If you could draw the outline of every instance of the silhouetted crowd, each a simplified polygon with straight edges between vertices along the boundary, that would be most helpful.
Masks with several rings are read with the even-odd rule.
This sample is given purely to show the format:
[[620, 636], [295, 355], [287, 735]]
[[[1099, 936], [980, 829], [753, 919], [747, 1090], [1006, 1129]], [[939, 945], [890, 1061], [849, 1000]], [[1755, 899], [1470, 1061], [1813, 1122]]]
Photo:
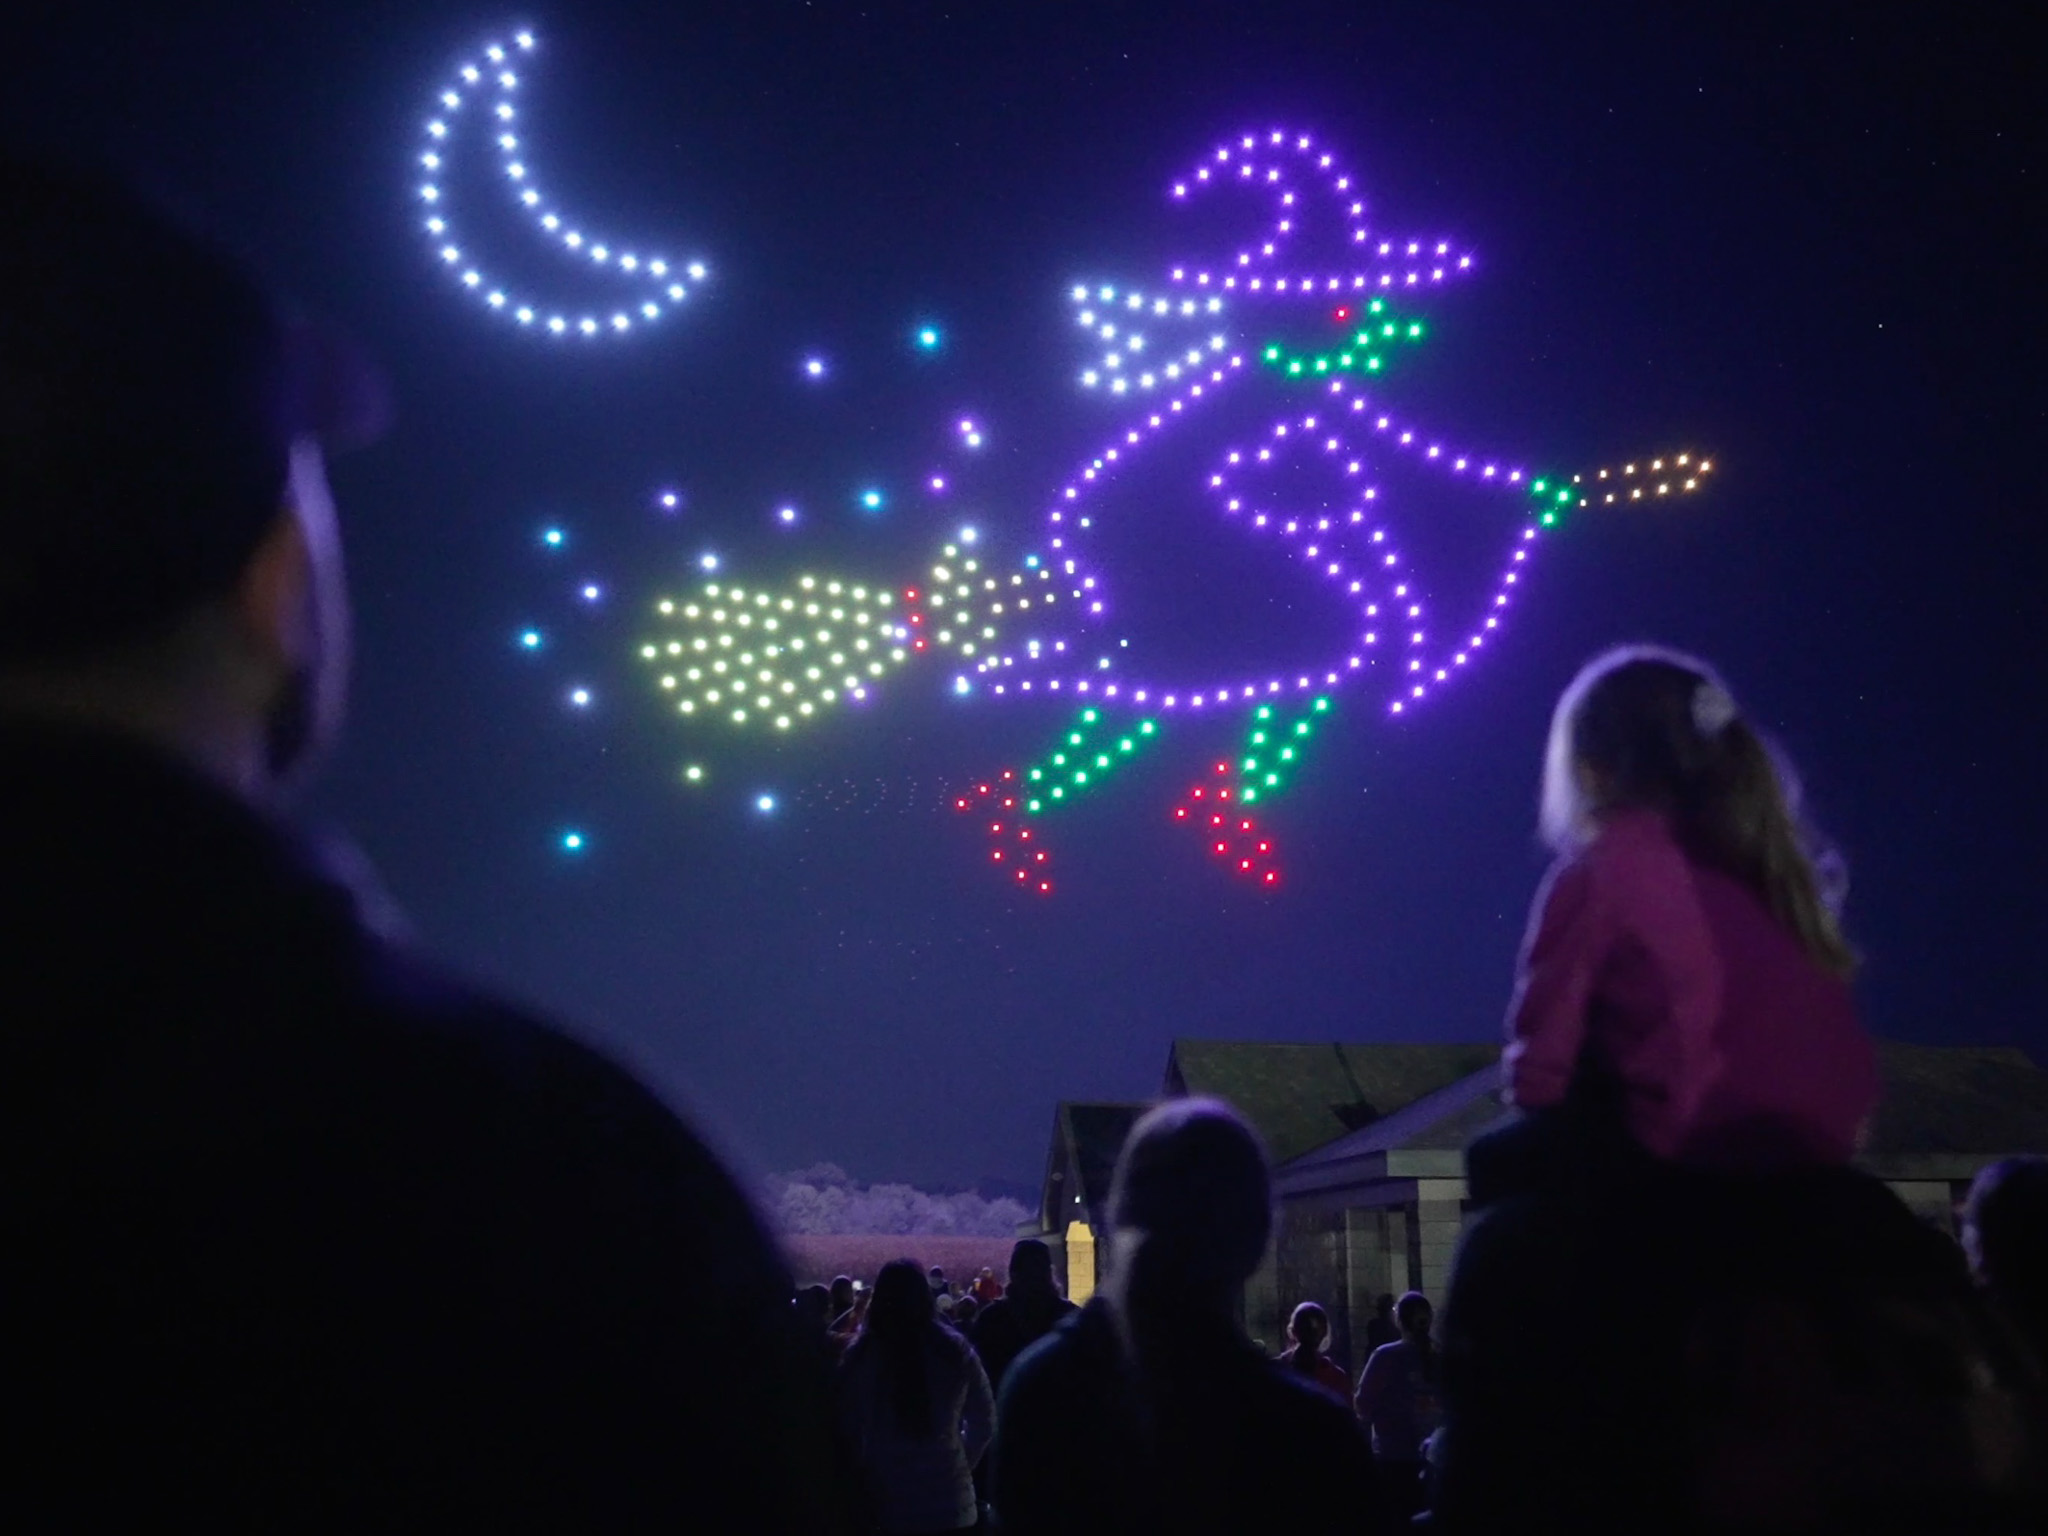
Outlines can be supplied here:
[[0, 868], [10, 896], [0, 949], [7, 1183], [6, 1356], [16, 1415], [8, 1493], [22, 1529], [358, 1529], [1096, 1533], [1445, 1532], [2040, 1532], [2044, 1527], [2044, 1360], [2048, 1360], [2048, 1160], [2016, 1156], [1976, 1180], [1958, 1245], [1852, 1164], [1878, 1098], [1873, 1052], [1854, 1011], [1836, 860], [1801, 816], [1795, 778], [1709, 666], [1640, 646], [1596, 657], [1558, 701], [1544, 773], [1543, 827], [1559, 858], [1536, 900], [1506, 1029], [1503, 1121], [1468, 1149], [1471, 1214], [1443, 1298], [1382, 1297], [1351, 1373], [1329, 1358], [1330, 1317], [1315, 1299], [1294, 1308], [1277, 1361], [1248, 1338], [1239, 1309], [1273, 1235], [1273, 1176], [1256, 1133], [1223, 1102], [1172, 1099], [1139, 1120], [1115, 1163], [1095, 1294], [1072, 1306], [1036, 1240], [958, 1290], [911, 1258], [794, 1294], [781, 1255], [724, 1165], [641, 1083], [568, 1035], [442, 976], [415, 951], [344, 846], [293, 828], [289, 793], [338, 728], [351, 648], [339, 532], [324, 456], [374, 435], [386, 413], [382, 381], [346, 340], [284, 307], [236, 260], [110, 181], [5, 156], [0, 184]]
[[[942, 1274], [907, 1258], [886, 1265], [870, 1291], [846, 1277], [799, 1293], [796, 1307], [838, 1360], [834, 1393], [847, 1457], [879, 1531], [1094, 1531], [1439, 1530], [2016, 1531], [2040, 1528], [2041, 1351], [2048, 1342], [2048, 1158], [2013, 1158], [1985, 1170], [1965, 1204], [1963, 1245], [1925, 1226], [1871, 1180], [1756, 1177], [1646, 1191], [1671, 1202], [1644, 1252], [1611, 1251], [1612, 1283], [1573, 1290], [1574, 1213], [1528, 1205], [1489, 1211], [1461, 1260], [1443, 1326], [1424, 1294], [1381, 1295], [1363, 1329], [1356, 1380], [1330, 1358], [1328, 1313], [1312, 1299], [1293, 1308], [1283, 1354], [1263, 1360], [1235, 1317], [1240, 1287], [1265, 1247], [1270, 1192], [1256, 1136], [1225, 1104], [1182, 1099], [1141, 1120], [1115, 1177], [1114, 1267], [1103, 1292], [1081, 1309], [1061, 1297], [1044, 1242], [1018, 1241], [1001, 1299], [965, 1318]], [[1496, 1340], [1502, 1309], [1523, 1338]]]

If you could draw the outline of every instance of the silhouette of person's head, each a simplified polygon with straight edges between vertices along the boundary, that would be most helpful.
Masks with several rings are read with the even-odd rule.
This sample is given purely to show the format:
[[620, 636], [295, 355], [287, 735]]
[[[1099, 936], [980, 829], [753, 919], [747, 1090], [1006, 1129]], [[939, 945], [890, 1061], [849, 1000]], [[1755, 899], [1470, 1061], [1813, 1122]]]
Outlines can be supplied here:
[[1228, 1311], [1237, 1288], [1254, 1272], [1264, 1253], [1273, 1220], [1271, 1178], [1266, 1155], [1251, 1127], [1229, 1106], [1217, 1100], [1189, 1098], [1170, 1101], [1148, 1112], [1135, 1124], [1116, 1165], [1109, 1201], [1113, 1292], [1126, 1306]]
[[1016, 1242], [1011, 1251], [1008, 1269], [1008, 1290], [1014, 1294], [1048, 1290], [1053, 1287], [1053, 1266], [1050, 1248], [1042, 1240], [1027, 1238]]
[[855, 1299], [856, 1291], [853, 1279], [849, 1275], [841, 1274], [834, 1277], [829, 1286], [830, 1310], [834, 1318], [841, 1316], [851, 1308]]
[[1374, 1304], [1374, 1316], [1391, 1321], [1396, 1299], [1391, 1293], [1381, 1293], [1376, 1298]]
[[934, 1294], [914, 1260], [900, 1259], [884, 1264], [871, 1292], [863, 1327], [864, 1334], [879, 1337], [896, 1337], [913, 1334], [933, 1321], [936, 1314]]
[[348, 631], [339, 539], [324, 469], [324, 448], [373, 435], [383, 413], [381, 389], [358, 357], [341, 341], [286, 316], [246, 265], [177, 224], [116, 182], [0, 156], [0, 469], [0, 706], [14, 714], [128, 734], [172, 752], [246, 795], [264, 795], [289, 778], [336, 727], [347, 673]]
[[1433, 1306], [1424, 1294], [1418, 1291], [1410, 1291], [1401, 1297], [1394, 1307], [1394, 1319], [1404, 1337], [1419, 1342], [1428, 1341], [1433, 1320]]
[[1304, 1301], [1294, 1309], [1287, 1326], [1287, 1336], [1298, 1346], [1301, 1355], [1311, 1357], [1319, 1354], [1330, 1333], [1328, 1317], [1324, 1308], [1316, 1302]]
[[1963, 1211], [1963, 1244], [1978, 1281], [2006, 1306], [2039, 1329], [2048, 1322], [2048, 1157], [2025, 1156], [2006, 1159], [1981, 1170], [1972, 1183]]

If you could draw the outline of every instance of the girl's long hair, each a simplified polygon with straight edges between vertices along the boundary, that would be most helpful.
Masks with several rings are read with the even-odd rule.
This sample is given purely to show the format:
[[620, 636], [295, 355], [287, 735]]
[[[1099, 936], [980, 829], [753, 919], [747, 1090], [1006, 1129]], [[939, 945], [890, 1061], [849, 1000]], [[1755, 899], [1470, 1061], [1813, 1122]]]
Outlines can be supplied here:
[[929, 1438], [937, 1428], [929, 1362], [949, 1340], [949, 1332], [937, 1318], [934, 1298], [924, 1271], [910, 1258], [885, 1263], [877, 1277], [860, 1333], [849, 1353], [874, 1354], [876, 1371], [887, 1389], [896, 1423], [907, 1435]]
[[1810, 956], [1835, 974], [1849, 976], [1858, 962], [1840, 927], [1839, 908], [1846, 889], [1845, 869], [1833, 849], [1802, 818], [1798, 779], [1770, 742], [1742, 715], [1722, 680], [1705, 662], [1675, 651], [1643, 645], [1614, 648], [1589, 662], [1566, 689], [1554, 712], [1546, 753], [1541, 812], [1541, 829], [1552, 848], [1567, 852], [1590, 840], [1603, 813], [1633, 807], [1662, 813], [1689, 856], [1732, 877], [1753, 891], [1794, 935]]

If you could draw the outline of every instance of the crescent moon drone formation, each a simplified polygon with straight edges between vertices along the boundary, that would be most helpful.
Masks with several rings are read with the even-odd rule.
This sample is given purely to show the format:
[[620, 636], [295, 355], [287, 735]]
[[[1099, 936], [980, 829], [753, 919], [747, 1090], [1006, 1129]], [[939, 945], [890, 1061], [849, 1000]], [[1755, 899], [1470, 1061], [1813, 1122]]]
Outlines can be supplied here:
[[[1657, 454], [1574, 473], [1538, 473], [1500, 449], [1459, 441], [1399, 413], [1382, 398], [1403, 354], [1427, 336], [1419, 301], [1472, 271], [1475, 258], [1446, 238], [1387, 235], [1370, 226], [1352, 179], [1310, 135], [1268, 130], [1226, 141], [1170, 188], [1174, 204], [1229, 186], [1269, 200], [1272, 219], [1214, 261], [1173, 264], [1155, 285], [1078, 282], [1067, 293], [1073, 322], [1090, 340], [1080, 390], [1121, 412], [1112, 437], [1050, 492], [1036, 546], [1011, 565], [991, 557], [983, 533], [964, 527], [917, 576], [892, 580], [810, 572], [779, 583], [721, 577], [651, 600], [637, 654], [669, 712], [687, 730], [795, 734], [868, 702], [927, 657], [947, 657], [951, 695], [1061, 709], [1066, 723], [1036, 757], [976, 779], [952, 801], [987, 837], [987, 861], [1006, 879], [1044, 896], [1054, 890], [1046, 827], [1127, 765], [1155, 755], [1199, 717], [1237, 720], [1237, 747], [1224, 756], [1196, 742], [1200, 772], [1160, 814], [1199, 833], [1212, 859], [1262, 890], [1281, 883], [1266, 807], [1294, 778], [1344, 696], [1390, 726], [1407, 724], [1503, 639], [1545, 536], [1582, 510], [1658, 503], [1700, 489], [1714, 465], [1692, 451]], [[1306, 661], [1245, 653], [1230, 665], [1191, 670], [1158, 661], [1145, 636], [1110, 638], [1118, 585], [1137, 572], [1104, 544], [1119, 518], [1159, 540], [1230, 540], [1283, 557], [1300, 589], [1321, 593], [1335, 619], [1319, 653]], [[1405, 551], [1430, 512], [1403, 485], [1433, 483], [1431, 495], [1497, 526], [1497, 575], [1469, 611], [1437, 613], [1444, 575]], [[1343, 259], [1306, 266], [1291, 251], [1309, 212], [1337, 213]], [[1144, 495], [1130, 510], [1104, 506], [1109, 487], [1137, 485]], [[1251, 428], [1217, 404], [1274, 402]], [[1209, 616], [1195, 611], [1175, 633], [1200, 631]], [[708, 782], [701, 761], [684, 770], [686, 783]]]
[[[526, 161], [520, 126], [518, 65], [537, 48], [533, 33], [522, 30], [513, 35], [509, 46], [493, 41], [485, 44], [477, 58], [464, 61], [436, 95], [437, 112], [425, 122], [426, 141], [417, 161], [426, 174], [416, 193], [427, 210], [422, 223], [438, 262], [490, 312], [508, 317], [516, 327], [555, 337], [621, 336], [662, 319], [709, 275], [701, 260], [676, 263], [659, 254], [645, 254], [590, 232], [539, 188]], [[444, 180], [449, 158], [466, 131], [473, 137], [490, 136], [496, 149], [500, 173], [516, 207], [565, 261], [611, 282], [622, 297], [597, 309], [555, 303], [519, 292], [489, 274], [457, 233]]]

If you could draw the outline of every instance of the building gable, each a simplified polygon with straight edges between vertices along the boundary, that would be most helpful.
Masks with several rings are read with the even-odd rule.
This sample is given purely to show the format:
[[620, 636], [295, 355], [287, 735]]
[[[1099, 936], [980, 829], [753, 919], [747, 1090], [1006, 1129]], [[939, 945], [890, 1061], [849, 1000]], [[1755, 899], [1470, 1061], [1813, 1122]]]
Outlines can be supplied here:
[[1276, 1166], [1381, 1119], [1498, 1061], [1497, 1042], [1438, 1044], [1310, 1044], [1176, 1040], [1169, 1056], [1164, 1091], [1169, 1096], [1197, 1095], [1218, 1097], [1235, 1106], [1259, 1131]]
[[1080, 1220], [1097, 1229], [1103, 1224], [1115, 1163], [1132, 1126], [1149, 1106], [1144, 1104], [1062, 1101], [1058, 1106], [1040, 1213], [1042, 1228], [1049, 1233], [1063, 1231], [1069, 1222]]

